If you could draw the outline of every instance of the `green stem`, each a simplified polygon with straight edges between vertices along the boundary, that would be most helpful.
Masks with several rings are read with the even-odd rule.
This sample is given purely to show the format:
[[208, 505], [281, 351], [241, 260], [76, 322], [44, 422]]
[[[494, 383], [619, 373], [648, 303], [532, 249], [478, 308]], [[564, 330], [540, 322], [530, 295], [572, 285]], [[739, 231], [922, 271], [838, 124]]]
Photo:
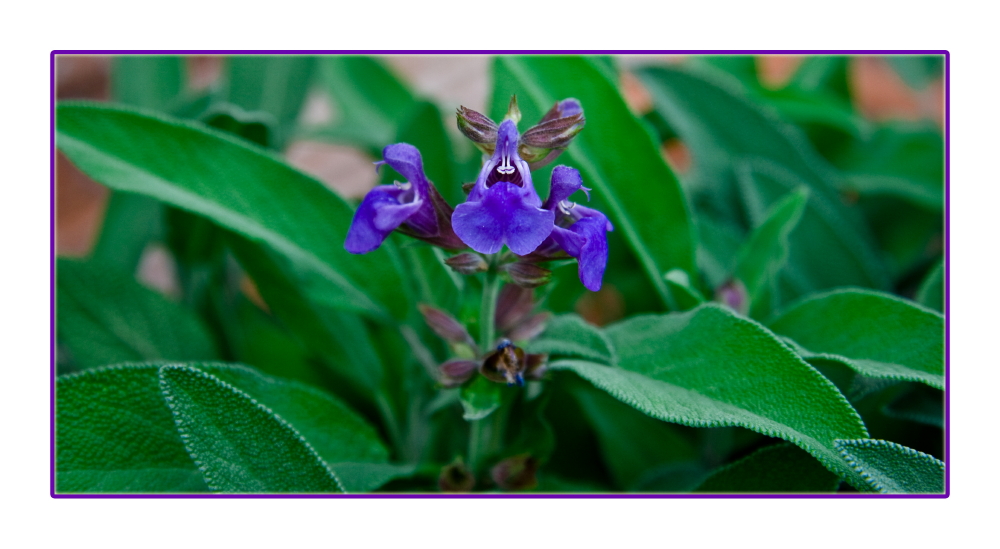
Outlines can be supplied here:
[[495, 319], [497, 300], [501, 282], [491, 264], [490, 270], [486, 274], [483, 290], [480, 323], [480, 343], [481, 351], [485, 353], [489, 352], [493, 344], [495, 336]]

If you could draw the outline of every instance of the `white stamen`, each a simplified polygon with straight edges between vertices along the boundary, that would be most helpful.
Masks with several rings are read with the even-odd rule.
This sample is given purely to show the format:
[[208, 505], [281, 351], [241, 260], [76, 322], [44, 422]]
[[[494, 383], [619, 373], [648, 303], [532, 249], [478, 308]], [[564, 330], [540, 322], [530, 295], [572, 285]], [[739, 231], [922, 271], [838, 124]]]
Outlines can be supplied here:
[[502, 155], [502, 160], [501, 165], [496, 168], [499, 173], [502, 174], [507, 175], [511, 174], [515, 171], [515, 167], [511, 165], [509, 155]]

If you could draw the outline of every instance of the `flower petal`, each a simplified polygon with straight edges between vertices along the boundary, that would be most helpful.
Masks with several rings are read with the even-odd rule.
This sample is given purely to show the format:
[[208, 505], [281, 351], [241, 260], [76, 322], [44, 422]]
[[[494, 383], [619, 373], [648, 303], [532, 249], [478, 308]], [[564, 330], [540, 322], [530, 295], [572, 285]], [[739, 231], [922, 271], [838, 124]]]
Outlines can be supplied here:
[[582, 186], [582, 178], [578, 170], [568, 166], [560, 165], [554, 168], [552, 172], [551, 179], [550, 193], [542, 207], [546, 209], [555, 209], [558, 203], [566, 199], [576, 191], [582, 189], [587, 195], [589, 200], [589, 189]]
[[386, 146], [383, 150], [384, 161], [403, 176], [406, 180], [414, 185], [417, 196], [422, 197], [426, 196], [429, 183], [424, 173], [421, 155], [417, 148], [407, 143], [399, 143]]
[[596, 291], [600, 289], [608, 257], [607, 234], [608, 221], [602, 215], [580, 219], [569, 229], [585, 239], [578, 256], [578, 269], [580, 280], [586, 288], [592, 291]]
[[554, 212], [531, 205], [533, 190], [529, 187], [523, 188], [508, 182], [498, 182], [484, 191], [481, 201], [475, 202], [469, 201], [456, 207], [452, 220], [454, 230], [461, 240], [479, 253], [490, 254], [498, 252], [505, 243], [516, 255], [525, 255], [534, 251], [551, 232], [554, 225]]
[[388, 235], [417, 211], [425, 203], [419, 200], [406, 204], [400, 204], [398, 196], [404, 191], [392, 185], [382, 185], [374, 188], [366, 195], [356, 211], [345, 242], [345, 248], [349, 253], [360, 254], [369, 252], [378, 248]]

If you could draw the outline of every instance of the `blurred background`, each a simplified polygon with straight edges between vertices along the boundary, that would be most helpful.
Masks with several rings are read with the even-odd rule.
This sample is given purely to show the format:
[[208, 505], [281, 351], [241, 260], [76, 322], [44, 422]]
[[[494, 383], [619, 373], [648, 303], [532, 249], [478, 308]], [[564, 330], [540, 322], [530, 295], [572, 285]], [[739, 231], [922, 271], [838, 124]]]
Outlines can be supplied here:
[[[377, 94], [410, 94], [436, 106], [449, 136], [463, 182], [474, 180], [479, 157], [457, 131], [453, 114], [459, 105], [489, 114], [491, 59], [486, 56], [378, 56], [370, 66], [345, 62], [352, 58], [191, 56], [187, 57], [121, 57], [60, 55], [56, 61], [56, 99], [124, 103], [204, 122], [268, 147], [346, 198], [358, 199], [379, 180], [372, 166], [382, 146], [395, 141], [394, 129], [376, 114], [369, 116], [351, 100], [352, 91], [336, 87], [337, 79], [368, 77], [356, 71], [385, 71], [402, 83], [405, 90], [380, 88]], [[830, 74], [812, 70], [808, 57], [793, 55], [692, 57], [673, 55], [615, 57], [621, 91], [633, 112], [658, 130], [662, 154], [683, 182], [697, 161], [669, 128], [663, 128], [643, 85], [631, 70], [640, 67], [670, 64], [707, 64], [736, 78], [750, 98], [776, 111], [780, 117], [799, 126], [824, 158], [839, 168], [849, 165], [858, 143], [894, 149], [890, 156], [933, 153], [943, 178], [943, 144], [944, 104], [943, 57], [896, 56], [888, 58], [869, 56], [842, 58], [843, 82], [823, 82], [823, 89], [833, 91], [829, 102], [817, 108], [812, 97], [797, 93]], [[111, 192], [81, 173], [59, 152], [56, 171], [56, 249], [59, 256], [86, 257], [95, 249], [107, 215], [114, 215]], [[175, 298], [180, 292], [173, 255], [163, 235], [154, 235], [142, 249], [136, 276], [145, 284]], [[626, 307], [612, 284], [599, 293], [582, 295], [574, 308], [590, 320], [601, 325], [621, 317]], [[938, 228], [936, 234], [919, 237], [923, 249], [909, 251], [905, 261], [918, 265], [911, 280], [901, 275], [896, 290], [905, 294], [942, 250], [944, 233]], [[905, 127], [908, 137], [902, 141], [878, 138], [880, 127]], [[118, 228], [132, 223], [137, 231], [150, 224], [139, 215]], [[905, 240], [906, 234], [875, 234], [881, 240]], [[242, 286], [252, 301], [256, 297], [252, 282]], [[845, 201], [858, 200], [847, 191]], [[917, 208], [911, 215], [925, 216]]]

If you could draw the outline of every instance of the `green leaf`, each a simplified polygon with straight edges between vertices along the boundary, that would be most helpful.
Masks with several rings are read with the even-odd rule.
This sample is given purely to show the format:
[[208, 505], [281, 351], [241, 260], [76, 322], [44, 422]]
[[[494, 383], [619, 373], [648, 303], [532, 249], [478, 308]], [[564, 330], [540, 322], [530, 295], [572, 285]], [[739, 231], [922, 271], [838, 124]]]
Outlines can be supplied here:
[[334, 470], [345, 492], [349, 493], [370, 492], [382, 486], [392, 480], [411, 476], [416, 470], [416, 465], [399, 465], [384, 463], [345, 463], [331, 463], [330, 468]]
[[699, 290], [693, 285], [689, 276], [686, 272], [680, 269], [672, 269], [664, 275], [668, 290], [671, 292], [675, 300], [678, 304], [680, 310], [689, 310], [698, 306], [706, 300]]
[[502, 395], [500, 385], [485, 378], [477, 375], [472, 382], [462, 387], [460, 391], [460, 401], [464, 412], [462, 417], [469, 421], [476, 421], [485, 418], [500, 407]]
[[319, 76], [325, 90], [333, 99], [337, 108], [337, 118], [332, 125], [314, 130], [310, 135], [366, 148], [371, 154], [376, 155], [396, 138], [399, 124], [407, 117], [416, 100], [409, 90], [378, 59], [362, 56], [331, 56], [318, 59]]
[[[627, 490], [642, 490], [644, 482], [655, 478], [662, 488], [666, 480], [663, 473], [680, 463], [692, 462], [698, 458], [694, 446], [680, 434], [677, 427], [657, 420], [613, 399], [591, 387], [580, 387], [572, 392], [584, 412], [586, 421], [593, 427], [599, 443], [603, 459], [618, 487]], [[690, 489], [690, 475], [682, 474], [677, 478], [670, 479], [679, 491]]]
[[264, 111], [273, 116], [280, 131], [274, 141], [276, 148], [280, 149], [291, 135], [311, 82], [316, 58], [309, 56], [233, 56], [226, 59], [227, 70], [225, 79], [226, 89], [225, 95], [228, 101], [248, 111]]
[[788, 237], [800, 219], [809, 195], [808, 188], [800, 187], [773, 206], [764, 222], [753, 231], [739, 253], [734, 274], [747, 288], [752, 316], [757, 317], [770, 312], [769, 304], [761, 303], [765, 293], [774, 282], [779, 271], [786, 261], [788, 252]]
[[137, 268], [143, 253], [150, 242], [163, 237], [163, 206], [155, 200], [145, 196], [114, 191], [109, 198], [100, 234], [91, 256], [96, 262], [128, 272], [134, 272]]
[[[759, 224], [768, 208], [782, 196], [802, 185], [808, 186], [811, 192], [799, 229], [792, 238], [789, 262], [809, 276], [798, 282], [798, 293], [839, 285], [852, 284], [885, 288], [889, 283], [872, 239], [866, 232], [859, 212], [845, 206], [833, 188], [838, 176], [810, 147], [801, 134], [750, 100], [733, 81], [714, 75], [698, 75], [680, 68], [655, 67], [639, 71], [639, 77], [649, 90], [656, 108], [678, 132], [695, 159], [695, 169], [690, 178], [692, 192], [723, 218], [738, 219], [745, 209], [753, 225]], [[837, 269], [827, 269], [827, 265], [837, 265]], [[817, 261], [815, 255], [819, 253], [825, 254]]]
[[921, 283], [916, 295], [916, 301], [922, 305], [940, 312], [944, 312], [944, 291], [945, 285], [944, 274], [944, 263], [942, 258], [930, 271]]
[[889, 294], [859, 289], [841, 289], [807, 298], [791, 306], [768, 324], [774, 332], [792, 339], [803, 357], [836, 360], [864, 375], [879, 378], [921, 382], [939, 389], [944, 389], [944, 319], [940, 314]]
[[[839, 198], [828, 190], [818, 191], [813, 185], [805, 209], [796, 229], [789, 237], [789, 256], [782, 277], [783, 286], [792, 298], [819, 290], [844, 285], [860, 285], [881, 288], [889, 286], [889, 279], [883, 263], [877, 254], [858, 212], [847, 209]], [[737, 182], [753, 224], [761, 223], [768, 210], [789, 192], [802, 186], [806, 181], [799, 175], [776, 163], [760, 158], [747, 158], [737, 163]]]
[[765, 447], [734, 463], [725, 466], [712, 473], [695, 491], [717, 493], [810, 493], [835, 491], [839, 484], [839, 478], [826, 469], [815, 459], [792, 444], [783, 443]]
[[782, 438], [796, 444], [818, 459], [828, 468], [855, 483], [859, 481], [840, 459], [833, 447], [833, 440], [847, 437], [864, 438], [866, 431], [861, 419], [835, 386], [759, 325], [716, 305], [706, 304], [692, 311], [667, 315], [643, 315], [611, 326], [605, 330], [619, 356], [618, 368], [577, 360], [556, 361], [549, 368], [571, 370], [623, 402], [657, 419], [697, 427], [740, 426], [769, 436]]
[[600, 329], [585, 322], [582, 318], [575, 314], [557, 315], [548, 321], [544, 332], [536, 339], [529, 343], [527, 350], [531, 353], [544, 353], [553, 356], [567, 356], [580, 357], [596, 362], [611, 365], [616, 363], [615, 352], [610, 342]]
[[294, 264], [268, 248], [233, 233], [229, 233], [226, 240], [241, 265], [255, 282], [264, 300], [275, 316], [279, 318], [304, 346], [320, 354], [328, 366], [338, 377], [347, 379], [353, 386], [366, 390], [370, 396], [378, 390], [384, 378], [383, 364], [379, 358], [364, 322], [355, 315], [337, 310], [337, 295], [331, 295], [332, 290], [315, 272], [297, 270]]
[[115, 493], [206, 492], [208, 488], [199, 471], [185, 449], [159, 388], [157, 373], [159, 365], [139, 365], [100, 368], [56, 378], [56, 440], [55, 444], [56, 491], [60, 493], [86, 492], [91, 493]]
[[143, 194], [211, 219], [214, 223], [265, 244], [321, 277], [337, 307], [383, 318], [391, 311], [401, 319], [409, 309], [407, 299], [400, 299], [398, 291], [404, 281], [396, 269], [392, 244], [384, 244], [381, 250], [362, 256], [351, 255], [342, 248], [353, 213], [349, 206], [319, 183], [244, 142], [199, 125], [109, 107], [76, 104], [57, 106], [58, 147], [85, 173], [113, 189]]
[[864, 478], [870, 490], [881, 493], [926, 494], [936, 494], [943, 493], [945, 488], [945, 464], [932, 456], [889, 441], [872, 439], [836, 440], [836, 446], [845, 460]]
[[210, 360], [217, 357], [215, 346], [204, 325], [192, 312], [138, 283], [129, 271], [123, 271], [93, 261], [85, 262], [59, 258], [57, 265], [57, 332], [60, 339], [65, 343], [78, 367], [89, 368], [114, 363], [155, 359], [190, 360]]
[[582, 57], [526, 57], [499, 57], [495, 63], [493, 101], [506, 104], [512, 94], [517, 94], [524, 118], [524, 129], [537, 120], [557, 101], [572, 97], [580, 100], [587, 118], [587, 125], [558, 161], [580, 169], [585, 185], [594, 189], [590, 206], [603, 211], [622, 234], [662, 301], [670, 308], [677, 308], [663, 278], [664, 273], [678, 267], [690, 274], [695, 273], [695, 234], [688, 205], [676, 177], [664, 161], [656, 145], [643, 125], [629, 110], [612, 82], [592, 61]]
[[375, 429], [356, 413], [345, 405], [324, 392], [297, 382], [269, 378], [245, 366], [221, 364], [197, 364], [198, 368], [220, 380], [238, 388], [267, 406], [272, 411], [293, 426], [327, 463], [348, 462], [382, 463], [388, 460], [388, 452]]
[[342, 491], [334, 474], [316, 451], [292, 425], [246, 393], [208, 373], [185, 365], [165, 365], [159, 372], [161, 387], [185, 447], [203, 473], [206, 483], [213, 491], [247, 493], [290, 492], [294, 493]]
[[112, 65], [112, 95], [117, 102], [153, 110], [167, 111], [176, 105], [179, 96], [184, 89], [185, 58], [180, 56], [156, 56], [126, 55], [113, 58]]

